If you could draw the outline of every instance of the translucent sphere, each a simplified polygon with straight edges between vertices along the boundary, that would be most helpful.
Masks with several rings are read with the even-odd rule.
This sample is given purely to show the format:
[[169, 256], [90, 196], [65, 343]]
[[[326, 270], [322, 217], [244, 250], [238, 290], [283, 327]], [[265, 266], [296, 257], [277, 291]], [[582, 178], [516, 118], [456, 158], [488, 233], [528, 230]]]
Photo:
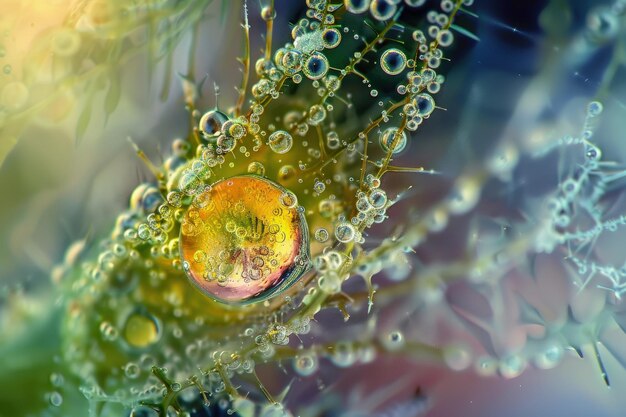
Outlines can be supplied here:
[[379, 139], [382, 149], [386, 152], [390, 151], [394, 154], [399, 153], [404, 150], [407, 144], [407, 134], [403, 131], [399, 133], [398, 128], [394, 127], [390, 127], [381, 134]]
[[291, 148], [293, 144], [293, 140], [292, 136], [287, 131], [280, 130], [271, 134], [268, 139], [268, 144], [271, 150], [279, 154], [283, 154], [288, 152]]
[[159, 340], [161, 331], [159, 324], [156, 318], [146, 312], [141, 312], [137, 311], [129, 315], [124, 325], [123, 336], [126, 342], [133, 348], [145, 348], [155, 343]]
[[389, 19], [393, 17], [397, 10], [397, 6], [390, 0], [372, 0], [370, 7], [370, 11], [372, 16], [377, 20], [384, 21]]
[[429, 94], [423, 93], [425, 94], [419, 94], [414, 100], [414, 105], [416, 106], [418, 114], [423, 117], [428, 117], [434, 111], [435, 105], [434, 99]]
[[407, 63], [407, 59], [405, 54], [401, 51], [395, 48], [390, 48], [383, 52], [380, 62], [381, 67], [385, 73], [392, 75], [396, 75], [401, 73], [406, 67]]
[[306, 61], [303, 70], [304, 73], [309, 79], [316, 80], [320, 79], [325, 76], [328, 71], [329, 67], [329, 63], [327, 58], [323, 54], [317, 53], [313, 53]]
[[325, 48], [334, 48], [338, 46], [341, 41], [341, 34], [338, 29], [334, 28], [328, 28], [322, 33], [322, 37], [323, 43]]
[[344, 4], [346, 8], [349, 12], [357, 14], [360, 13], [367, 11], [370, 5], [370, 0], [344, 0]]
[[203, 115], [200, 120], [199, 125], [199, 129], [202, 134], [205, 138], [209, 138], [216, 137], [221, 133], [222, 127], [225, 122], [229, 120], [227, 115], [217, 110], [210, 110]]
[[356, 232], [354, 226], [347, 222], [341, 222], [336, 225], [335, 230], [335, 235], [338, 241], [344, 243], [350, 242], [354, 239]]
[[291, 200], [295, 200], [293, 193], [270, 181], [256, 176], [238, 176], [222, 180], [214, 184], [206, 191], [195, 198], [202, 202], [201, 209], [192, 204], [185, 214], [181, 228], [180, 243], [183, 266], [191, 282], [209, 297], [225, 303], [243, 303], [266, 299], [289, 286], [305, 273], [309, 265], [308, 231], [305, 218], [297, 209], [297, 204], [291, 204]]

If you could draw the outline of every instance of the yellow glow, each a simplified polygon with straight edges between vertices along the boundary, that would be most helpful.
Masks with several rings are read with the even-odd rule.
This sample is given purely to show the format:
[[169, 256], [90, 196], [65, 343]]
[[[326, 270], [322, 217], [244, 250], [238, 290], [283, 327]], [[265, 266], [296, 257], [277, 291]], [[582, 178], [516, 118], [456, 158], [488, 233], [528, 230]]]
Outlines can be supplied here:
[[159, 336], [159, 331], [156, 322], [152, 318], [140, 313], [134, 313], [127, 319], [124, 331], [124, 338], [133, 347], [141, 348], [146, 347], [156, 342]]
[[181, 229], [181, 240], [182, 257], [192, 282], [210, 296], [224, 301], [241, 301], [256, 297], [303, 272], [306, 259], [307, 232], [304, 217], [296, 210], [297, 202], [294, 195], [276, 184], [256, 176], [241, 176], [223, 180], [213, 185], [211, 189], [197, 196], [195, 202], [186, 213]]

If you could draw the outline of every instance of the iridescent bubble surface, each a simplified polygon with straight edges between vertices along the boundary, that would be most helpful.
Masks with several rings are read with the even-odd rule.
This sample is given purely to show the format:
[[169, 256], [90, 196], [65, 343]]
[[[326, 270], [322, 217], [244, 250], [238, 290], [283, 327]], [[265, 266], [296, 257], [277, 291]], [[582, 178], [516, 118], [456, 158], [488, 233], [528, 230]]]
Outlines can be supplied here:
[[183, 265], [191, 282], [208, 296], [222, 302], [239, 303], [265, 299], [290, 285], [305, 273], [309, 264], [308, 234], [305, 216], [298, 210], [296, 196], [279, 185], [260, 177], [251, 175], [233, 177], [219, 181], [198, 196], [186, 213], [182, 223], [180, 240]]

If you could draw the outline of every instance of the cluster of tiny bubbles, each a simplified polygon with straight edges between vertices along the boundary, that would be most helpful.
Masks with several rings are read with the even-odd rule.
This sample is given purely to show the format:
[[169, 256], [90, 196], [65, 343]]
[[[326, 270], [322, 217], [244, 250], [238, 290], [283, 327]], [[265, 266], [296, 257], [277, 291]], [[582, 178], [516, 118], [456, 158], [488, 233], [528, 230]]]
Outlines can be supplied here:
[[259, 347], [260, 352], [269, 357], [273, 356], [274, 349], [273, 345], [283, 346], [289, 344], [289, 339], [292, 334], [299, 335], [309, 334], [311, 328], [310, 323], [310, 319], [307, 315], [302, 317], [295, 317], [288, 323], [274, 323], [268, 326], [265, 332], [257, 335], [254, 339], [255, 344]]
[[335, 91], [339, 90], [339, 89], [341, 85], [341, 81], [337, 76], [333, 75], [329, 75], [324, 79], [324, 83], [329, 92], [329, 96], [333, 96]]
[[407, 64], [407, 60], [406, 56], [403, 52], [396, 48], [389, 48], [382, 53], [380, 60], [380, 65], [384, 72], [390, 75], [398, 75], [405, 69]]
[[[586, 212], [600, 224], [595, 229], [587, 232], [574, 234], [579, 239], [597, 239], [604, 227], [611, 228], [616, 226], [608, 222], [602, 228], [601, 213], [595, 206], [598, 200], [604, 193], [602, 174], [598, 175], [602, 151], [593, 143], [589, 141], [593, 134], [593, 119], [599, 116], [603, 109], [602, 103], [595, 101], [588, 104], [585, 122], [580, 137], [565, 136], [556, 141], [555, 145], [549, 146], [540, 153], [548, 152], [556, 147], [571, 147], [574, 153], [563, 153], [574, 159], [577, 166], [577, 170], [561, 178], [559, 184], [551, 197], [546, 199], [544, 207], [549, 217], [550, 227], [545, 228], [538, 236], [536, 242], [536, 250], [552, 252], [556, 245], [567, 242], [565, 229], [579, 228], [581, 226], [575, 224], [581, 222], [581, 216], [577, 215], [578, 212]], [[586, 269], [586, 264], [578, 264], [579, 268]], [[587, 272], [579, 270], [582, 275]], [[584, 200], [584, 204], [579, 203]], [[572, 258], [575, 263], [576, 258]]]
[[353, 240], [359, 243], [363, 243], [363, 237], [356, 227], [361, 226], [370, 227], [375, 223], [382, 223], [386, 218], [386, 211], [390, 203], [384, 190], [378, 188], [381, 181], [372, 174], [368, 174], [365, 179], [365, 183], [369, 186], [367, 191], [359, 191], [355, 194], [357, 198], [356, 203], [357, 214], [349, 221], [338, 222], [335, 230], [337, 240], [344, 243]]
[[[282, 70], [290, 74], [295, 74], [299, 70], [300, 55], [300, 51], [294, 51], [297, 53], [286, 60], [292, 59], [291, 64], [296, 67], [287, 69], [283, 66], [282, 59], [287, 51], [287, 48], [279, 48], [273, 56], [273, 61], [265, 58], [259, 58], [256, 62], [255, 69], [260, 78], [258, 82], [253, 85], [251, 89], [252, 94], [256, 99], [260, 99], [269, 96], [276, 100], [281, 94], [276, 90], [277, 82], [283, 75]], [[252, 105], [252, 112], [250, 129], [253, 134], [259, 132], [252, 126], [258, 126], [259, 117], [263, 111], [263, 106], [258, 102]]]
[[[212, 130], [217, 129], [212, 135], [208, 135], [205, 129], [201, 129], [202, 135], [205, 139], [209, 140], [211, 146], [214, 140], [215, 152], [218, 156], [234, 151], [238, 140], [241, 140], [247, 133], [246, 121], [237, 119], [233, 120], [224, 120], [218, 128], [218, 122], [222, 120], [221, 118], [215, 117], [211, 119], [216, 123], [211, 124]], [[214, 166], [220, 162], [214, 161], [213, 162], [210, 154], [211, 148], [207, 148], [207, 151], [204, 156], [206, 162], [212, 166]], [[246, 149], [242, 146], [242, 153], [246, 154]], [[211, 112], [211, 111], [204, 115], [213, 113], [220, 113], [215, 111]]]
[[324, 48], [324, 43], [322, 33], [319, 29], [309, 30], [308, 23], [309, 23], [307, 19], [302, 19], [299, 23], [292, 31], [292, 35], [294, 39], [294, 48], [304, 54], [311, 54]]
[[400, 130], [395, 127], [389, 127], [384, 131], [380, 134], [379, 141], [382, 148], [385, 152], [391, 151], [391, 153], [396, 154], [402, 152], [405, 148], [407, 144], [407, 136], [405, 132]]
[[212, 168], [223, 163], [224, 159], [223, 155], [219, 155], [212, 146], [207, 148], [199, 147], [199, 149], [203, 149], [203, 158], [194, 160], [191, 164], [186, 166], [178, 175], [172, 177], [173, 180], [178, 179], [175, 189], [167, 197], [170, 204], [175, 207], [180, 207], [182, 198], [177, 195], [181, 193], [188, 196], [193, 196], [202, 193], [208, 187], [205, 182], [212, 176]]
[[[112, 389], [121, 377], [136, 397], [159, 398], [162, 394], [181, 391], [179, 401], [193, 400], [198, 395], [174, 382], [166, 390], [154, 379], [153, 366], [170, 367], [170, 376], [180, 381], [201, 366], [224, 364], [224, 376], [210, 368], [202, 368], [202, 380], [208, 394], [225, 394], [230, 376], [254, 372], [255, 360], [268, 361], [297, 335], [309, 333], [311, 317], [295, 314], [284, 321], [282, 313], [292, 313], [302, 298], [269, 301], [309, 270], [312, 257], [312, 279], [299, 281], [305, 298], [311, 295], [339, 295], [343, 283], [355, 269], [368, 277], [394, 263], [407, 265], [406, 253], [360, 263], [349, 250], [365, 242], [365, 229], [386, 219], [388, 209], [393, 203], [381, 187], [381, 178], [366, 171], [359, 182], [363, 143], [368, 137], [343, 123], [333, 108], [349, 107], [359, 98], [340, 90], [345, 76], [357, 73], [361, 62], [379, 65], [386, 75], [396, 75], [397, 91], [407, 99], [401, 110], [407, 117], [406, 127], [388, 126], [394, 115], [386, 113], [378, 140], [383, 152], [398, 154], [408, 146], [407, 131], [413, 131], [436, 109], [433, 97], [444, 79], [433, 70], [443, 58], [440, 49], [430, 50], [425, 34], [416, 30], [420, 52], [431, 67], [422, 69], [399, 48], [384, 48], [377, 58], [365, 56], [367, 49], [350, 55], [347, 67], [336, 70], [331, 49], [368, 41], [365, 35], [335, 23], [333, 12], [343, 6], [323, 0], [307, 0], [309, 11], [291, 30], [293, 41], [255, 61], [258, 80], [251, 88], [251, 104], [246, 116], [225, 113], [216, 108], [203, 113], [193, 111], [193, 138], [201, 140], [195, 149], [189, 140], [173, 140], [171, 156], [164, 162], [165, 181], [140, 185], [132, 195], [130, 209], [118, 219], [120, 233], [93, 266], [83, 268], [99, 286], [98, 313], [110, 309], [97, 317], [98, 342], [124, 353], [103, 384]], [[324, 356], [341, 368], [374, 358], [378, 342], [389, 351], [401, 350], [407, 342], [402, 332], [394, 329], [364, 349], [357, 342], [333, 341], [324, 351], [317, 346], [296, 351], [289, 359], [295, 373], [303, 378], [316, 374]], [[343, 4], [349, 13], [369, 13], [368, 20], [385, 21], [394, 18], [401, 8], [422, 6], [421, 0], [371, 0], [343, 0]], [[442, 14], [431, 18], [440, 30], [426, 33], [443, 47], [453, 39], [443, 28]], [[290, 98], [292, 84], [310, 83], [315, 93]], [[372, 96], [380, 96], [380, 107], [386, 99], [386, 87], [364, 80]], [[249, 339], [257, 356], [236, 357], [244, 346], [238, 339]], [[271, 405], [260, 411], [264, 415], [285, 415], [283, 407]], [[280, 115], [267, 104], [279, 98], [286, 102]], [[261, 16], [268, 22], [275, 18], [274, 7], [264, 7]], [[121, 302], [103, 289], [117, 279], [115, 297], [125, 297]], [[329, 164], [308, 176], [302, 173], [315, 164]], [[194, 283], [189, 291], [176, 287], [180, 282], [173, 277]], [[448, 356], [453, 368], [461, 367], [452, 351]], [[133, 303], [132, 308], [116, 311], [123, 301]], [[246, 406], [258, 411], [253, 401], [241, 399]], [[405, 278], [406, 268], [396, 274], [396, 281]], [[309, 239], [314, 240], [315, 253], [309, 254]], [[131, 415], [139, 416], [146, 407], [137, 407]], [[125, 274], [120, 274], [122, 259], [127, 262]], [[382, 36], [372, 43], [381, 45], [388, 39]], [[315, 224], [306, 225], [305, 212]]]
[[348, 265], [347, 260], [341, 253], [333, 250], [331, 250], [317, 256], [314, 261], [314, 265], [319, 274], [318, 283], [319, 290], [329, 294], [335, 294], [340, 292], [344, 276], [342, 269]]

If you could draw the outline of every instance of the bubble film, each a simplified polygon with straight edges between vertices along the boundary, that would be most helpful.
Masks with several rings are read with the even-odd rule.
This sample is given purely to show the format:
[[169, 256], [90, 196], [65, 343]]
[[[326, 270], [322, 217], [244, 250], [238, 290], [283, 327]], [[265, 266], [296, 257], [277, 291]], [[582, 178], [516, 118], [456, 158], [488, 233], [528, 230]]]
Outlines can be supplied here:
[[297, 203], [292, 193], [274, 183], [254, 176], [238, 176], [219, 181], [197, 196], [194, 204], [187, 211], [181, 225], [180, 247], [183, 266], [192, 283], [206, 294], [220, 301], [231, 302], [241, 302], [262, 299], [282, 288], [291, 284], [305, 272], [309, 264], [308, 232], [304, 216], [297, 210]]

